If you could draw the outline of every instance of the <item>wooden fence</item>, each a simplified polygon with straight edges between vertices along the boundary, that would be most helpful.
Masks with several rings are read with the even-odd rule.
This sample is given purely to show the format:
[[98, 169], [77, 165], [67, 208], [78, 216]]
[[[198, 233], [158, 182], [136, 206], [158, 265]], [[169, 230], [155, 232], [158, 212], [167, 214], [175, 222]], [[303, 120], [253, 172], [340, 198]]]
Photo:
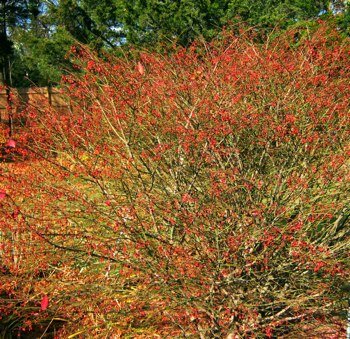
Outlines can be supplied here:
[[[29, 105], [38, 106], [48, 104], [58, 109], [69, 109], [69, 104], [67, 100], [61, 92], [58, 89], [50, 87], [41, 87], [39, 88], [11, 88], [10, 90], [11, 96], [15, 98], [16, 104], [16, 109], [20, 110], [24, 108]], [[4, 89], [0, 91], [0, 121], [4, 122], [9, 119], [9, 115], [8, 98], [9, 93]]]

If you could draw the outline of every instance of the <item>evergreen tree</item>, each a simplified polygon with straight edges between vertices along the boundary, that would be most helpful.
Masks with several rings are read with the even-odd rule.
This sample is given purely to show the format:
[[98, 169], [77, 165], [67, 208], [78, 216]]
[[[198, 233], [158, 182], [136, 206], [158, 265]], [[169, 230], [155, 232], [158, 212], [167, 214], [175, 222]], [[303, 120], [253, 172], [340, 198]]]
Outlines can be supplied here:
[[183, 0], [179, 1], [167, 0], [115, 0], [119, 7], [119, 19], [123, 22], [128, 41], [132, 43], [151, 45], [160, 41], [177, 39], [180, 44], [187, 45], [197, 36], [201, 35], [208, 39], [216, 35], [225, 25], [236, 22], [244, 22], [251, 26], [255, 26], [262, 33], [269, 31], [277, 26], [282, 28], [302, 22], [316, 19], [325, 14], [331, 15], [345, 11], [345, 0], [228, 0]]
[[197, 36], [201, 34], [208, 38], [212, 37], [225, 23], [225, 17], [229, 7], [229, 0], [188, 0], [178, 1], [166, 0], [162, 1], [158, 0], [137, 0], [133, 1], [121, 0], [119, 3], [119, 9], [120, 17], [123, 21], [128, 41], [132, 43], [143, 44], [152, 44], [160, 41], [177, 39], [182, 44], [186, 44], [191, 41]]
[[120, 38], [120, 31], [116, 29], [120, 26], [117, 17], [117, 9], [113, 1], [103, 0], [97, 2], [90, 0], [61, 0], [56, 4], [52, 3], [50, 7], [50, 13], [54, 25], [63, 27], [72, 37], [80, 42], [91, 45], [96, 48], [101, 48], [105, 46], [113, 47], [117, 45]]
[[11, 85], [11, 78], [10, 65], [14, 50], [13, 49], [13, 42], [11, 39], [11, 35], [14, 30], [16, 26], [25, 26], [27, 22], [29, 16], [29, 12], [28, 5], [33, 3], [33, 1], [17, 0], [0, 0], [0, 52], [1, 82], [6, 85]]
[[33, 34], [33, 31], [18, 30], [15, 37], [16, 43], [15, 53], [12, 64], [13, 84], [14, 87], [27, 87], [35, 85], [40, 86], [54, 85], [60, 82], [62, 70], [71, 68], [69, 61], [65, 57], [70, 47], [74, 42], [71, 36], [62, 28], [58, 28], [51, 32], [43, 32], [39, 35]]

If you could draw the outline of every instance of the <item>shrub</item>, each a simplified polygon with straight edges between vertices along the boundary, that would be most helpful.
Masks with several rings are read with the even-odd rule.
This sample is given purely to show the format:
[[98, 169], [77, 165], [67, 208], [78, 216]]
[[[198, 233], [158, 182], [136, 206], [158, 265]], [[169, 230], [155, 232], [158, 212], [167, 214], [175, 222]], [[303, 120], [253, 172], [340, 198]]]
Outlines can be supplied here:
[[[153, 324], [155, 332], [165, 330], [174, 335], [210, 337], [256, 337], [291, 334], [316, 329], [322, 323], [335, 323], [345, 307], [344, 293], [340, 290], [349, 278], [349, 162], [350, 148], [349, 81], [349, 40], [342, 40], [333, 28], [321, 24], [316, 31], [296, 43], [295, 32], [289, 32], [262, 45], [252, 42], [247, 33], [239, 36], [226, 33], [210, 45], [195, 44], [187, 49], [178, 49], [166, 56], [141, 51], [136, 58], [98, 57], [81, 45], [71, 50], [81, 73], [64, 78], [72, 109], [57, 113], [49, 107], [32, 108], [28, 132], [32, 139], [31, 151], [48, 164], [37, 167], [30, 179], [36, 190], [27, 193], [30, 204], [19, 203], [18, 208], [27, 226], [42, 238], [48, 251], [69, 253], [71, 266], [82, 266], [91, 272], [98, 267], [100, 292], [96, 294], [102, 304], [111, 302], [107, 313], [116, 315], [111, 321], [116, 328], [127, 327], [116, 320], [117, 316], [134, 317], [128, 328], [132, 331], [143, 323]], [[134, 291], [134, 299], [120, 308], [109, 299], [110, 288], [118, 290], [118, 283]], [[115, 285], [101, 277], [107, 270]], [[48, 156], [53, 149], [57, 157]], [[338, 332], [345, 323], [340, 321]]]

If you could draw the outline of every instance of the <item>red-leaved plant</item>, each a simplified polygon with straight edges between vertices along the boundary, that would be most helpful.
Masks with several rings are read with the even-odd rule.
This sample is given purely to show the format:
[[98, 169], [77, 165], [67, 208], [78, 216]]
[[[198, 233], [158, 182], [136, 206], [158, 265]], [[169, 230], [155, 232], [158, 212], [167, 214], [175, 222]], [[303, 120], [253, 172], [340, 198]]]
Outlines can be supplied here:
[[[131, 332], [146, 323], [155, 333], [212, 338], [271, 337], [331, 328], [339, 335], [345, 327], [341, 319], [345, 303], [341, 288], [349, 279], [349, 189], [350, 121], [349, 106], [350, 44], [331, 27], [322, 24], [315, 32], [296, 41], [294, 30], [262, 44], [254, 43], [247, 32], [237, 36], [226, 32], [209, 45], [196, 44], [187, 49], [178, 49], [166, 56], [142, 51], [133, 58], [98, 57], [81, 45], [71, 50], [80, 72], [64, 79], [70, 109], [59, 112], [48, 106], [29, 108], [28, 128], [21, 135], [22, 139], [29, 138], [31, 151], [40, 160], [32, 161], [36, 172], [27, 177], [26, 188], [17, 199], [18, 192], [6, 186], [6, 196], [0, 202], [17, 208], [16, 224], [8, 218], [5, 223], [20, 226], [32, 237], [26, 250], [35, 248], [35, 240], [46, 254], [39, 264], [57, 272], [68, 266], [77, 276], [91, 274], [90, 292], [78, 294], [73, 301], [69, 287], [51, 285], [51, 296], [61, 295], [61, 308], [72, 315], [77, 302], [86, 305], [79, 318], [81, 328], [87, 327], [90, 312], [100, 312], [87, 306], [93, 298], [103, 309], [101, 317], [91, 320], [92, 331], [108, 322], [109, 334], [122, 330]], [[115, 297], [132, 291], [132, 301]], [[16, 263], [19, 271], [28, 258]]]

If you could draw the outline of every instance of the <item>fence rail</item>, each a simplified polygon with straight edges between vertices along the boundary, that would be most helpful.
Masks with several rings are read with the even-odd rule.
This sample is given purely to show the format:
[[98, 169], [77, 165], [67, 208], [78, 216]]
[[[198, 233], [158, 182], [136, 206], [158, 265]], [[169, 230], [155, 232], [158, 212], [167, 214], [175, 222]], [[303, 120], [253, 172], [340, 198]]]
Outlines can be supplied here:
[[[56, 88], [48, 87], [39, 87], [37, 88], [12, 88], [9, 90], [12, 97], [16, 98], [16, 109], [22, 109], [29, 105], [35, 106], [48, 104], [56, 108], [61, 109], [65, 109], [69, 108], [69, 104], [66, 97]], [[8, 120], [10, 112], [9, 111], [8, 101], [9, 93], [5, 88], [0, 91], [0, 121]]]

